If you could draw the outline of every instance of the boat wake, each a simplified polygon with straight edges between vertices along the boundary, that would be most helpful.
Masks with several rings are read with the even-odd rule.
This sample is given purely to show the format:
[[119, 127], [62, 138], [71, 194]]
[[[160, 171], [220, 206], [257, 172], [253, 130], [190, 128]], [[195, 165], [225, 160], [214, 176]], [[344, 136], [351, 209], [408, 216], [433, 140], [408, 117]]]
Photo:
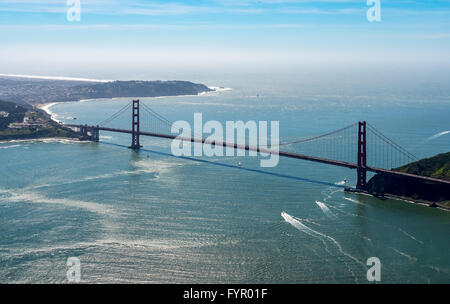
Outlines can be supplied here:
[[405, 257], [410, 260], [414, 262], [417, 262], [418, 260], [417, 258], [409, 255], [395, 248], [392, 247], [388, 247], [400, 255]]
[[311, 236], [316, 237], [317, 237], [315, 234], [315, 230], [312, 229], [308, 227], [302, 223], [297, 219], [293, 217], [287, 213], [283, 211], [281, 214], [281, 215], [285, 221], [293, 226], [299, 230]]
[[[327, 240], [334, 244], [340, 253], [357, 263], [361, 265], [366, 269], [366, 265], [362, 262], [350, 254], [344, 251], [340, 243], [330, 236], [310, 228], [304, 224], [298, 219], [283, 211], [281, 215], [285, 221], [301, 231], [316, 238], [323, 240]], [[349, 269], [352, 273], [354, 272]]]
[[334, 215], [330, 210], [325, 203], [319, 201], [316, 201], [314, 202], [318, 205], [325, 215], [331, 218], [332, 217], [334, 217]]
[[359, 201], [355, 199], [344, 197], [345, 200], [355, 203], [355, 204], [364, 205], [364, 204]]
[[450, 134], [450, 130], [446, 131], [444, 131], [436, 134], [426, 139], [423, 143], [425, 143], [438, 138], [444, 135]]
[[334, 183], [337, 185], [345, 185], [347, 182], [347, 180], [345, 179], [341, 181]]

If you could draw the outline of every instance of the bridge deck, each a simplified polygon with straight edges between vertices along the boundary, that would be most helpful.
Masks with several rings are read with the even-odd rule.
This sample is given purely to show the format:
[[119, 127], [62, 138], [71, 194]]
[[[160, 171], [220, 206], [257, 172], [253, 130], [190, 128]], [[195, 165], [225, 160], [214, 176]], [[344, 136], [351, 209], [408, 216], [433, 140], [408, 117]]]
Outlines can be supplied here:
[[[246, 145], [233, 144], [231, 143], [207, 140], [203, 138], [184, 138], [173, 135], [139, 131], [139, 135], [161, 138], [172, 139], [178, 139], [180, 140], [213, 145], [217, 146], [228, 147], [236, 149], [241, 149], [249, 151], [255, 151], [261, 153], [272, 154], [276, 153], [280, 156], [316, 162], [353, 169], [357, 169], [359, 165], [351, 163], [339, 161], [293, 153], [260, 148]], [[388, 174], [403, 177], [422, 180], [427, 182], [431, 182], [443, 184], [450, 186], [450, 181], [443, 180], [439, 179], [391, 170], [367, 166], [365, 170], [372, 172], [383, 174]], [[91, 126], [87, 127], [97, 129], [104, 131], [121, 133], [132, 134], [132, 130]], [[81, 125], [66, 124], [65, 126], [79, 128]]]

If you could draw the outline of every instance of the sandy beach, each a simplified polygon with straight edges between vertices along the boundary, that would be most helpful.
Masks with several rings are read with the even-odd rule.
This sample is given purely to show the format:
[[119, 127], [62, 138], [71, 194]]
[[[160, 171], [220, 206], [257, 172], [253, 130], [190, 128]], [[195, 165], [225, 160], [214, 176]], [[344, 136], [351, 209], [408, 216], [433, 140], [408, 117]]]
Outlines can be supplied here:
[[52, 103], [37, 104], [36, 107], [44, 111], [49, 115], [50, 115], [51, 119], [58, 123], [60, 123], [60, 121], [56, 119], [55, 115], [54, 114], [49, 108], [58, 103], [54, 102]]

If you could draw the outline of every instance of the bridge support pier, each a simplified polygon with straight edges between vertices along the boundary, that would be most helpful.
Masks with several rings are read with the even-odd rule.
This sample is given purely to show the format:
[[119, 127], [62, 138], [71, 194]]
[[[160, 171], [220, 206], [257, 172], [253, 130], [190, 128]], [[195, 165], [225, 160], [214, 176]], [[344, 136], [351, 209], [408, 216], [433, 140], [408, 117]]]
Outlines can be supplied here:
[[366, 122], [364, 121], [358, 123], [358, 155], [357, 166], [358, 164], [357, 171], [357, 182], [356, 189], [361, 190], [365, 190], [366, 188], [367, 163], [366, 144]]
[[86, 140], [90, 139], [88, 133], [88, 126], [86, 125], [81, 125], [80, 128], [80, 132], [82, 136], [83, 141], [84, 140]]
[[80, 132], [82, 135], [83, 136], [87, 136], [87, 127], [86, 125], [82, 126], [84, 125], [80, 126]]
[[94, 127], [96, 126], [81, 125], [80, 127], [79, 125], [80, 132], [82, 136], [82, 140], [87, 140], [95, 142], [99, 142], [99, 126]]
[[92, 128], [91, 131], [91, 141], [98, 142], [99, 142], [99, 127], [97, 124], [97, 127]]
[[140, 117], [139, 100], [133, 100], [132, 113], [132, 142], [130, 147], [128, 148], [135, 150], [135, 151], [140, 150], [141, 147], [140, 142]]

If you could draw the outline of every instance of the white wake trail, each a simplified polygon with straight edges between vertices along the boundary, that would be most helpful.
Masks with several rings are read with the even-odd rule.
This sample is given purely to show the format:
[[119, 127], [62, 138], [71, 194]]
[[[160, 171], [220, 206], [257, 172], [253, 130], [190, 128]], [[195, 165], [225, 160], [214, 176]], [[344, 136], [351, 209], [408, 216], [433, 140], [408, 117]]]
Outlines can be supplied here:
[[400, 228], [398, 228], [399, 231], [408, 237], [419, 243], [423, 245], [424, 243], [405, 231]]
[[281, 215], [285, 220], [285, 221], [289, 223], [296, 228], [310, 235], [312, 235], [316, 237], [322, 237], [327, 239], [334, 243], [335, 245], [341, 253], [356, 262], [360, 264], [365, 268], [367, 266], [362, 262], [360, 261], [356, 258], [343, 250], [343, 249], [339, 242], [338, 242], [333, 238], [325, 234], [319, 232], [310, 228], [302, 223], [297, 219], [290, 215], [285, 212], [282, 212]]
[[330, 210], [325, 203], [319, 201], [315, 201], [315, 202], [320, 208], [324, 213], [325, 215], [329, 217], [333, 217], [334, 215]]
[[307, 234], [316, 238], [318, 238], [315, 234], [313, 229], [310, 228], [305, 225], [290, 215], [283, 211], [281, 214], [285, 221], [293, 226], [299, 230]]
[[400, 255], [405, 257], [412, 261], [417, 262], [418, 260], [418, 259], [403, 252], [395, 248], [391, 247], [388, 247]]
[[356, 204], [365, 205], [359, 201], [355, 199], [344, 197], [345, 200], [352, 202]]
[[425, 143], [432, 140], [436, 139], [444, 135], [450, 134], [450, 130], [446, 131], [444, 131], [436, 134], [426, 139], [424, 142]]
[[[303, 224], [300, 220], [293, 217], [285, 212], [282, 212], [281, 215], [287, 223], [291, 224], [291, 225], [310, 236], [311, 236], [321, 241], [325, 247], [326, 252], [331, 255], [333, 254], [329, 251], [327, 243], [320, 237], [316, 235], [314, 230], [310, 228]], [[316, 252], [314, 253], [318, 256], [319, 256]]]

